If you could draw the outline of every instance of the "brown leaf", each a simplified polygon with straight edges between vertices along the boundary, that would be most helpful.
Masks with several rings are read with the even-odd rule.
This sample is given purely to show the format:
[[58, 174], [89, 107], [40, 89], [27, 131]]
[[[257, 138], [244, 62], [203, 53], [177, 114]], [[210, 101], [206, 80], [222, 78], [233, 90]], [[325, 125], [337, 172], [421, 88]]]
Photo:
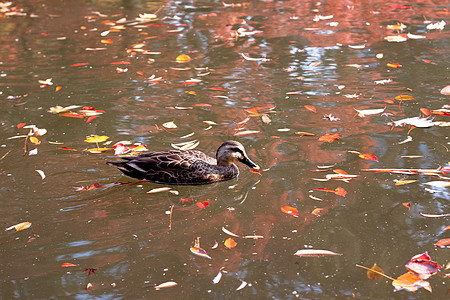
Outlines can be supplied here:
[[340, 139], [342, 136], [338, 134], [325, 134], [319, 138], [319, 141], [322, 141], [331, 143]]
[[[384, 274], [384, 272], [375, 262], [374, 264], [367, 272], [367, 276], [368, 278], [373, 280], [377, 280], [383, 277], [383, 276], [378, 273]], [[375, 271], [377, 272], [374, 272]]]

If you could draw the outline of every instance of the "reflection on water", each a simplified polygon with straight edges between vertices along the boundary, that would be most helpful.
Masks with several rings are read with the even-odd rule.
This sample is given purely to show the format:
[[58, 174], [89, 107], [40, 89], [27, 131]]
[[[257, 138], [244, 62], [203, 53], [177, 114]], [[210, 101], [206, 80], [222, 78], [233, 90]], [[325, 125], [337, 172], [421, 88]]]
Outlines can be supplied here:
[[[0, 2], [0, 105], [2, 132], [0, 151], [0, 213], [4, 228], [29, 220], [33, 227], [19, 232], [4, 231], [1, 237], [1, 299], [89, 298], [126, 299], [163, 297], [212, 298], [351, 298], [443, 298], [447, 289], [438, 274], [429, 279], [434, 293], [422, 289], [415, 294], [406, 291], [394, 292], [389, 280], [370, 281], [356, 263], [370, 267], [375, 262], [394, 278], [408, 271], [403, 267], [413, 255], [428, 251], [432, 259], [445, 266], [447, 250], [432, 246], [439, 240], [447, 237], [448, 218], [425, 218], [419, 213], [448, 214], [449, 188], [426, 185], [432, 180], [449, 180], [432, 176], [366, 172], [369, 168], [435, 169], [448, 163], [447, 128], [438, 126], [424, 128], [392, 127], [387, 123], [421, 115], [426, 110], [441, 110], [449, 97], [438, 92], [446, 85], [445, 51], [449, 48], [444, 30], [427, 30], [427, 26], [443, 19], [446, 12], [439, 1], [393, 3], [382, 1], [319, 2], [315, 1], [184, 2], [132, 1], [88, 2], [47, 0]], [[162, 185], [136, 182], [104, 163], [116, 159], [112, 151], [92, 155], [83, 150], [96, 147], [83, 141], [91, 134], [106, 135], [112, 143], [123, 140], [144, 143], [153, 151], [170, 149], [172, 144], [198, 139], [198, 149], [212, 156], [221, 143], [232, 138], [243, 143], [249, 156], [262, 168], [262, 175], [251, 173], [243, 166], [237, 179], [203, 186], [173, 186], [171, 190], [153, 194], [147, 192]], [[90, 107], [106, 112], [93, 119], [66, 117], [46, 112], [56, 105]], [[344, 254], [336, 257], [300, 258], [292, 254], [302, 248], [325, 249]], [[228, 250], [223, 244], [228, 237], [222, 227], [240, 236], [261, 235], [265, 238], [256, 240], [233, 237], [238, 246]], [[29, 131], [19, 123], [34, 124], [49, 131], [34, 142], [25, 137]], [[197, 236], [211, 261], [189, 253]], [[326, 178], [342, 172], [358, 176], [346, 182]], [[297, 218], [281, 212], [281, 207], [293, 206], [300, 212]], [[153, 286], [172, 280], [179, 285], [156, 291]], [[384, 109], [383, 113], [358, 116], [356, 110]], [[192, 57], [188, 63], [175, 62], [180, 53]], [[448, 122], [446, 114], [434, 114], [433, 121]], [[335, 134], [335, 141], [318, 141], [324, 134]], [[221, 269], [224, 277], [216, 285], [211, 281]], [[377, 160], [363, 160], [359, 154], [375, 155]], [[177, 129], [164, 128], [161, 124], [173, 121]], [[395, 97], [404, 94], [414, 97], [400, 102]], [[404, 185], [395, 184], [407, 179], [418, 180]], [[204, 210], [195, 203], [210, 201]], [[336, 194], [338, 188], [346, 190], [346, 196]], [[236, 292], [244, 280], [248, 285]], [[63, 268], [64, 262], [78, 265]], [[400, 38], [403, 42], [386, 41]]]

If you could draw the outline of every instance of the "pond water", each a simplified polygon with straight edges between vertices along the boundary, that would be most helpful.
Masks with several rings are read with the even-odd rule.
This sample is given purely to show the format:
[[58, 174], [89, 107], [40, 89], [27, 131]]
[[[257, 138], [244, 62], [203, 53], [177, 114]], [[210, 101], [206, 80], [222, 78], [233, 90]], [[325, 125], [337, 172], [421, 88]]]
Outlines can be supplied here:
[[[0, 220], [4, 228], [23, 222], [32, 222], [30, 229], [1, 231], [0, 266], [2, 299], [136, 299], [140, 298], [231, 299], [345, 299], [443, 299], [448, 293], [449, 281], [439, 273], [428, 279], [433, 291], [395, 291], [390, 279], [370, 280], [359, 264], [370, 268], [375, 263], [394, 279], [408, 271], [405, 267], [412, 257], [426, 251], [444, 270], [449, 260], [448, 248], [435, 246], [436, 242], [449, 237], [449, 217], [429, 218], [421, 214], [443, 215], [449, 212], [448, 176], [438, 168], [449, 166], [448, 95], [439, 91], [448, 85], [449, 34], [438, 26], [449, 14], [442, 1], [246, 1], [86, 1], [0, 1], [0, 83], [1, 139], [0, 158]], [[217, 147], [226, 140], [237, 140], [244, 145], [250, 158], [261, 167], [261, 174], [251, 172], [241, 164], [238, 179], [202, 186], [171, 186], [170, 190], [146, 193], [166, 185], [135, 181], [104, 162], [120, 160], [111, 149], [97, 154], [85, 150], [97, 147], [84, 141], [90, 135], [108, 136], [107, 148], [120, 141], [145, 144], [152, 151], [172, 149], [171, 145], [198, 140], [198, 149], [214, 157]], [[299, 258], [293, 254], [300, 249], [329, 250], [343, 255]], [[438, 170], [412, 174], [366, 171], [375, 168]], [[191, 254], [196, 237], [211, 259]], [[77, 105], [69, 115], [48, 112], [57, 106]], [[413, 120], [419, 128], [392, 122], [432, 114], [426, 119]], [[29, 135], [29, 124], [48, 131], [43, 136]], [[327, 175], [344, 173], [357, 176], [345, 180], [327, 179]], [[156, 290], [155, 285], [174, 281], [178, 285]], [[228, 250], [223, 243], [231, 237], [238, 245]], [[264, 236], [259, 239], [243, 239], [247, 234]], [[212, 281], [220, 271], [223, 276], [217, 284]], [[79, 118], [82, 107], [92, 108]], [[285, 212], [297, 208], [298, 217]], [[240, 236], [229, 236], [222, 227]], [[444, 186], [428, 185], [437, 180]], [[88, 118], [94, 112], [100, 113], [97, 118]]]

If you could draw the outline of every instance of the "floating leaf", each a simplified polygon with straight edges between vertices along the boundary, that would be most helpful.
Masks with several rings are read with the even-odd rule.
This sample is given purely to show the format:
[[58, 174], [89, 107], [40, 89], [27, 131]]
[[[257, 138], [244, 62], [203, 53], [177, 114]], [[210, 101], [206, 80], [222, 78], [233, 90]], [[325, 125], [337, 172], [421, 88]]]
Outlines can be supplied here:
[[263, 123], [268, 124], [272, 121], [271, 120], [270, 118], [267, 114], [263, 114], [261, 117], [261, 118], [263, 122]]
[[85, 142], [92, 143], [98, 143], [106, 141], [109, 137], [107, 136], [103, 136], [94, 135], [87, 137], [85, 140]]
[[437, 247], [442, 247], [446, 246], [450, 244], [450, 238], [445, 238], [447, 239], [442, 239], [435, 243], [434, 246]]
[[320, 216], [320, 214], [323, 209], [324, 208], [317, 208], [315, 209], [311, 212], [313, 215]]
[[17, 125], [18, 130], [19, 129], [25, 126], [27, 124], [25, 123], [20, 123], [18, 124]]
[[191, 247], [190, 250], [192, 254], [193, 252], [193, 254], [204, 258], [211, 259], [211, 258], [206, 252], [204, 249], [197, 247]]
[[410, 100], [414, 100], [415, 98], [413, 96], [409, 95], [399, 95], [397, 96], [393, 99], [401, 101]]
[[156, 290], [160, 290], [161, 288], [165, 288], [172, 287], [177, 285], [177, 283], [173, 281], [167, 281], [169, 282], [165, 282], [158, 285], [154, 287]]
[[418, 181], [416, 180], [397, 180], [395, 183], [396, 186], [404, 185], [412, 183]]
[[246, 281], [242, 281], [240, 285], [235, 291], [238, 291], [246, 287], [247, 286], [247, 282]]
[[35, 170], [41, 177], [43, 181], [46, 177], [45, 173], [41, 170]]
[[354, 110], [358, 112], [358, 116], [360, 117], [364, 117], [368, 115], [373, 115], [383, 113], [385, 110], [385, 108], [379, 109], [371, 109], [359, 110], [354, 108]]
[[334, 256], [343, 255], [340, 253], [336, 253], [328, 250], [324, 250], [306, 249], [300, 249], [302, 250], [298, 250], [294, 255], [302, 257], [317, 257], [330, 256]]
[[39, 145], [41, 143], [39, 139], [33, 136], [29, 137], [30, 142], [36, 145]]
[[17, 224], [9, 227], [5, 229], [8, 231], [9, 230], [15, 229], [17, 231], [15, 232], [20, 231], [28, 228], [33, 224], [29, 222], [23, 222], [18, 224]]
[[308, 110], [312, 112], [317, 113], [317, 112], [315, 107], [311, 105], [304, 105], [304, 107]]
[[235, 247], [236, 247], [237, 243], [231, 238], [227, 238], [229, 239], [225, 240], [224, 244], [226, 248], [231, 249]]
[[366, 160], [378, 161], [377, 157], [375, 155], [369, 154], [361, 154], [363, 153], [359, 154], [359, 157]]
[[182, 54], [176, 57], [176, 62], [181, 63], [186, 63], [190, 61], [191, 59], [191, 57], [185, 54]]
[[281, 207], [281, 211], [287, 214], [294, 216], [294, 217], [298, 217], [298, 209], [290, 206], [283, 206], [285, 207]]
[[108, 44], [112, 44], [114, 41], [111, 39], [101, 39], [101, 43]]
[[162, 124], [162, 126], [164, 126], [166, 128], [171, 129], [175, 129], [179, 127], [172, 121], [171, 122], [167, 122]]
[[296, 135], [303, 136], [315, 136], [315, 134], [306, 132], [295, 132]]
[[67, 117], [78, 118], [84, 118], [82, 119], [86, 118], [82, 115], [77, 113], [63, 113], [59, 115], [62, 116]]
[[209, 201], [204, 201], [200, 202], [197, 202], [196, 205], [200, 208], [204, 209], [205, 208], [209, 205]]
[[60, 265], [62, 266], [60, 267], [73, 267], [78, 266], [78, 265], [71, 263], [64, 263]]
[[215, 284], [219, 283], [222, 277], [222, 273], [220, 270], [217, 275], [213, 278], [213, 281], [212, 279], [213, 284]]
[[407, 207], [409, 211], [411, 208], [411, 203], [409, 202], [403, 202], [402, 205], [406, 207], [406, 209]]
[[259, 133], [260, 131], [251, 130], [247, 130], [245, 131], [240, 131], [234, 134], [234, 136], [241, 136], [253, 134]]
[[60, 147], [57, 149], [61, 150], [65, 150], [76, 151], [78, 150], [68, 147]]
[[405, 267], [409, 269], [409, 271], [414, 273], [415, 274], [421, 279], [426, 279], [439, 272], [441, 268], [441, 266], [435, 262], [431, 260], [431, 259], [427, 252], [426, 252], [419, 254], [411, 258], [411, 261], [406, 264]]
[[420, 110], [423, 114], [427, 116], [431, 115], [431, 111], [426, 108], [420, 108]]
[[450, 95], [450, 85], [449, 85], [445, 87], [440, 90], [440, 93], [444, 95]]
[[319, 138], [319, 141], [322, 141], [331, 143], [335, 141], [339, 141], [338, 140], [343, 137], [342, 136], [338, 134], [325, 134]]
[[93, 154], [97, 154], [105, 152], [112, 149], [113, 148], [92, 148], [84, 150], [86, 151]]
[[348, 193], [341, 187], [337, 187], [334, 192], [336, 192], [334, 193], [339, 196], [346, 197], [344, 196]]
[[402, 65], [398, 63], [387, 63], [387, 66], [390, 67], [394, 68], [398, 68], [402, 67]]
[[391, 284], [395, 287], [395, 291], [402, 290], [400, 289], [405, 289], [412, 292], [416, 292], [421, 286], [431, 292], [431, 288], [429, 283], [426, 281], [421, 280], [419, 277], [413, 274], [408, 272], [400, 276], [395, 280]]
[[367, 272], [367, 276], [368, 278], [373, 280], [377, 280], [383, 277], [381, 274], [384, 274], [384, 272], [375, 262], [374, 264]]

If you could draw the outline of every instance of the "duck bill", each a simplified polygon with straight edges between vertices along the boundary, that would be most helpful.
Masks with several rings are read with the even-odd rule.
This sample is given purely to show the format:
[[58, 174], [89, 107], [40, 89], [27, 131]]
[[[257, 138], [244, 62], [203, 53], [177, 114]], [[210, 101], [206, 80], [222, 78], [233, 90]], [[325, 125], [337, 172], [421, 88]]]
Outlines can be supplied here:
[[255, 170], [259, 170], [261, 168], [258, 165], [253, 162], [246, 156], [244, 156], [244, 158], [240, 160], [240, 162]]

